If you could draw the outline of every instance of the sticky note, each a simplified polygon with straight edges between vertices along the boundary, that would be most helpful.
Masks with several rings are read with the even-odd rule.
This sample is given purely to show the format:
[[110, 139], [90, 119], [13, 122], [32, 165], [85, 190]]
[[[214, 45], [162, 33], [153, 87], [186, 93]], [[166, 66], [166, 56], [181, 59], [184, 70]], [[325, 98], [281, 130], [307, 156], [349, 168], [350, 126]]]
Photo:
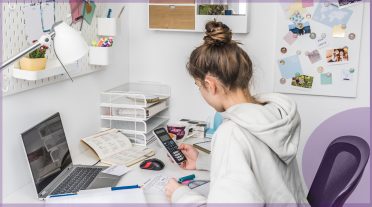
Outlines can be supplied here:
[[282, 77], [288, 79], [294, 77], [299, 74], [302, 74], [302, 67], [298, 55], [293, 55], [295, 56], [292, 56], [278, 60], [278, 64], [281, 74]]
[[297, 39], [297, 35], [296, 35], [289, 31], [283, 38], [289, 45], [292, 45]]
[[346, 30], [346, 26], [344, 25], [337, 25], [335, 26], [334, 26], [332, 31], [333, 35], [333, 37], [337, 38], [341, 38], [345, 37]]
[[320, 37], [316, 39], [317, 43], [318, 49], [324, 48], [324, 47], [328, 46], [328, 41], [329, 43], [327, 35], [324, 33], [321, 35], [320, 36]]
[[332, 84], [332, 73], [322, 73], [321, 75], [320, 73], [321, 84], [324, 85], [328, 85]]

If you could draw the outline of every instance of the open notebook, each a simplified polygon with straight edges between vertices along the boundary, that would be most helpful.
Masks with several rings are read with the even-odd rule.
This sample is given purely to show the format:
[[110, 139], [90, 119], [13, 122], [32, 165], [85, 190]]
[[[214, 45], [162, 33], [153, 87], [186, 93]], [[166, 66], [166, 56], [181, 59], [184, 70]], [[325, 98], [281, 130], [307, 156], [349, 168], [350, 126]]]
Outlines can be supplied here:
[[145, 147], [137, 146], [132, 145], [128, 137], [116, 129], [110, 129], [105, 131], [101, 132], [89, 137], [82, 138], [83, 143], [84, 142], [93, 149], [100, 159], [102, 163], [105, 163], [111, 165], [124, 165], [128, 167], [152, 156], [156, 153], [153, 150]]

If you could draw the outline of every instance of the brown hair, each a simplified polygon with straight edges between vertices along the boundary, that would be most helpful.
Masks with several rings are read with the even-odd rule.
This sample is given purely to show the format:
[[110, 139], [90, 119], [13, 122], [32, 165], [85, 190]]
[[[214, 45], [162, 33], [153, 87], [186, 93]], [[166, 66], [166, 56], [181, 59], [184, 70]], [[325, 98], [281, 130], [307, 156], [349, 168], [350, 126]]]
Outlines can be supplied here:
[[229, 27], [221, 22], [213, 21], [209, 21], [205, 27], [206, 31], [203, 44], [195, 49], [191, 54], [187, 66], [187, 70], [192, 77], [203, 82], [207, 74], [209, 74], [219, 79], [228, 90], [242, 89], [246, 92], [249, 92], [248, 87], [253, 73], [251, 60], [247, 54], [238, 44], [240, 44], [232, 39], [232, 32]]

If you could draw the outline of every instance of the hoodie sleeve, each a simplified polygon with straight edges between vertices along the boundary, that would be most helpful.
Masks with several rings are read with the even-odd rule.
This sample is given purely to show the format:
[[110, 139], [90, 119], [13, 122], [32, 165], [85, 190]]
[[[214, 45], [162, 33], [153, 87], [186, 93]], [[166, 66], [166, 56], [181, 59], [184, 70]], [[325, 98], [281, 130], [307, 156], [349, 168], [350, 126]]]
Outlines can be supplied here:
[[214, 144], [211, 171], [213, 174], [213, 182], [211, 185], [208, 199], [208, 203], [249, 203], [264, 204], [264, 196], [251, 167], [251, 158], [250, 147], [240, 142], [242, 134], [237, 132], [237, 126], [230, 122], [225, 124], [219, 131]]
[[183, 186], [179, 188], [173, 193], [171, 200], [172, 200], [172, 203], [181, 203], [198, 204], [204, 204], [207, 202], [207, 198], [203, 196], [198, 193], [193, 191], [189, 188], [187, 186]]
[[249, 158], [249, 148], [237, 140], [240, 140], [239, 133], [234, 133], [234, 127], [236, 130], [236, 126], [228, 124], [225, 124], [219, 131], [213, 148], [211, 164], [211, 179], [210, 190], [207, 198], [191, 190], [185, 186], [177, 189], [172, 196], [172, 202], [175, 203], [203, 204], [208, 203], [247, 203], [264, 204], [264, 196], [260, 187], [251, 168], [251, 162]]
[[210, 155], [202, 152], [199, 152], [198, 159], [197, 157], [196, 164], [196, 169], [199, 170], [204, 170], [209, 171], [210, 169], [210, 163], [211, 159]]

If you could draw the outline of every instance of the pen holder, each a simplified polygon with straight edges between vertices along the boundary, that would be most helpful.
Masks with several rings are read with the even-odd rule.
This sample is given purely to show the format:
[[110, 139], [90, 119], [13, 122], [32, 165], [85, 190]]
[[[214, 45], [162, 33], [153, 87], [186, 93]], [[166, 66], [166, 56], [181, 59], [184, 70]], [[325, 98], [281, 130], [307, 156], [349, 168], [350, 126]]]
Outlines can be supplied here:
[[116, 36], [117, 32], [117, 19], [115, 18], [97, 18], [98, 35], [103, 36]]
[[106, 66], [109, 65], [110, 52], [111, 48], [112, 47], [96, 47], [90, 46], [89, 51], [89, 64], [94, 65]]

